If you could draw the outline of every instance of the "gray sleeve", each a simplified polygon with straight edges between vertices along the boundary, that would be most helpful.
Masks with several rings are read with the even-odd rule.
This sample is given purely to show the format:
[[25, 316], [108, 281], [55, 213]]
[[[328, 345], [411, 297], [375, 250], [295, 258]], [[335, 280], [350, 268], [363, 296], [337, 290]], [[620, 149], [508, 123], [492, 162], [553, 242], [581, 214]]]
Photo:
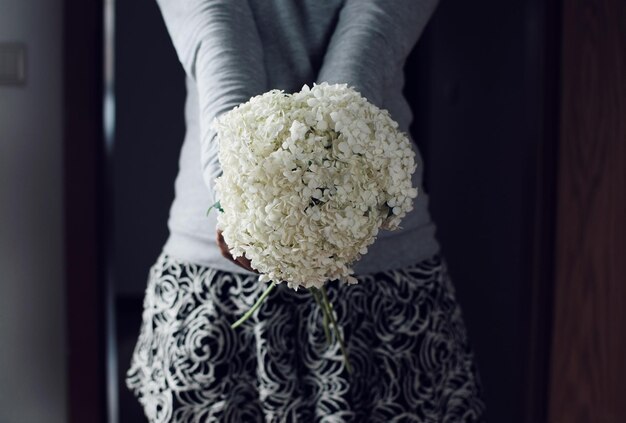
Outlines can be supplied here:
[[373, 104], [382, 108], [385, 90], [391, 78], [396, 77], [403, 67], [407, 57], [423, 30], [435, 9], [438, 0], [347, 0], [340, 12], [338, 22], [330, 41], [317, 81], [333, 83], [346, 83], [356, 89]]
[[201, 161], [205, 183], [212, 188], [215, 179], [221, 172], [217, 158], [217, 148], [214, 134], [209, 127], [214, 118], [257, 95], [267, 91], [267, 79], [263, 59], [263, 50], [254, 18], [247, 1], [219, 0], [157, 0], [163, 17], [180, 61], [186, 72], [195, 82], [198, 92], [201, 134]]

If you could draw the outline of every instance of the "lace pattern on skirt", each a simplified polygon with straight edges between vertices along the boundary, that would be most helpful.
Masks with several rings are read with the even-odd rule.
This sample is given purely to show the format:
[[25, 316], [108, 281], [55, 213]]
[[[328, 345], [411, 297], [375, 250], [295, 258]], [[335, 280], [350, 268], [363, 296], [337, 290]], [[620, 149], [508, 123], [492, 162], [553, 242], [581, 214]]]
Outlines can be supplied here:
[[255, 277], [224, 272], [175, 260], [163, 254], [151, 269], [144, 300], [143, 323], [127, 377], [127, 386], [137, 395], [150, 422], [469, 422], [482, 421], [484, 408], [481, 396], [481, 386], [459, 307], [444, 263], [438, 255], [409, 268], [361, 276], [357, 285], [346, 286], [335, 281], [328, 284], [327, 289], [347, 346], [353, 373], [348, 374], [337, 339], [327, 345], [322, 323], [322, 314], [310, 292], [294, 291], [283, 285], [277, 286], [257, 312], [239, 328], [232, 330], [230, 325], [246, 312], [267, 287]]

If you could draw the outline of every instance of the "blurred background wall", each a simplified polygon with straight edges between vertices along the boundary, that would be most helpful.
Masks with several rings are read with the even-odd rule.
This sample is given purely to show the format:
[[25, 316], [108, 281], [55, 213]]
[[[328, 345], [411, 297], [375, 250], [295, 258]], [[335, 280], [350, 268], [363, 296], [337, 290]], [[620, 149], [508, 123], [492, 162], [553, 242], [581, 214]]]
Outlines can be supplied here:
[[27, 47], [26, 85], [17, 87], [0, 85], [0, 223], [0, 345], [0, 423], [54, 423], [66, 421], [66, 363], [64, 303], [63, 235], [62, 206], [62, 0], [0, 0], [0, 42], [24, 42]]

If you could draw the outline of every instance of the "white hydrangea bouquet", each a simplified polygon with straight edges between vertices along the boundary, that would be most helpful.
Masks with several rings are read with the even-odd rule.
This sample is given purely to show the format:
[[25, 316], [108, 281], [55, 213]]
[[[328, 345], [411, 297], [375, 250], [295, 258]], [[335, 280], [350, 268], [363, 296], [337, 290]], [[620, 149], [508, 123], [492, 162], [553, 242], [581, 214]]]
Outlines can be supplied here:
[[350, 266], [365, 254], [381, 229], [394, 230], [412, 206], [417, 190], [412, 186], [411, 177], [416, 168], [415, 157], [410, 141], [387, 112], [371, 104], [356, 91], [344, 84], [321, 83], [310, 88], [306, 84], [300, 92], [288, 94], [276, 89], [255, 97], [217, 118], [213, 123], [219, 145], [219, 158], [223, 173], [216, 181], [219, 214], [217, 224], [233, 257], [245, 256], [260, 274], [259, 282], [269, 282], [269, 286], [253, 307], [233, 327], [238, 326], [254, 312], [277, 283], [285, 283], [293, 289], [309, 288], [323, 311], [325, 333], [330, 343], [328, 321], [332, 322], [348, 365], [347, 355], [324, 286], [327, 281], [338, 280], [348, 283], [357, 283]]

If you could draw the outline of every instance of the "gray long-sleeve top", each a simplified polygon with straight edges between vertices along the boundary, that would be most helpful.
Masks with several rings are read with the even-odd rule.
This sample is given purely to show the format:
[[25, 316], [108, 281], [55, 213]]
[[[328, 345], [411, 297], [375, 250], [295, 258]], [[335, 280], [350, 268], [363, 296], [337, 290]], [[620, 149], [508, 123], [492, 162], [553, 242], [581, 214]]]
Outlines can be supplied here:
[[[371, 102], [389, 111], [406, 133], [412, 119], [411, 110], [402, 93], [404, 82], [403, 66], [407, 57], [433, 12], [436, 0], [157, 0], [179, 58], [187, 74], [187, 98], [185, 110], [187, 130], [179, 161], [179, 172], [175, 184], [175, 199], [171, 207], [169, 222], [170, 235], [163, 251], [174, 258], [232, 272], [247, 273], [221, 256], [215, 240], [216, 214], [205, 215], [214, 200], [214, 180], [220, 173], [215, 136], [209, 126], [214, 118], [257, 95], [274, 88], [293, 92], [312, 82], [346, 83], [356, 89]], [[419, 192], [414, 209], [403, 221], [401, 230], [381, 233], [366, 255], [354, 267], [358, 275], [408, 266], [430, 257], [440, 250], [428, 211], [428, 198], [421, 188], [422, 160], [416, 149], [418, 168], [413, 178]]]

